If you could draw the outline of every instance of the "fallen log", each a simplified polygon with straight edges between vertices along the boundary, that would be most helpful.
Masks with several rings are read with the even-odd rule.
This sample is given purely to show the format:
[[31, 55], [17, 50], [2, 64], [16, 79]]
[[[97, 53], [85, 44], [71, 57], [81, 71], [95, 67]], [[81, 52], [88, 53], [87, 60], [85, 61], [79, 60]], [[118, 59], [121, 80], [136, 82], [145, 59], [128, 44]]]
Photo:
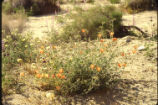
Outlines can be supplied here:
[[143, 32], [139, 27], [135, 26], [131, 25], [133, 26], [121, 26], [121, 30], [124, 32], [129, 32], [130, 29], [134, 29], [140, 32], [141, 32], [144, 37], [148, 37], [147, 33]]

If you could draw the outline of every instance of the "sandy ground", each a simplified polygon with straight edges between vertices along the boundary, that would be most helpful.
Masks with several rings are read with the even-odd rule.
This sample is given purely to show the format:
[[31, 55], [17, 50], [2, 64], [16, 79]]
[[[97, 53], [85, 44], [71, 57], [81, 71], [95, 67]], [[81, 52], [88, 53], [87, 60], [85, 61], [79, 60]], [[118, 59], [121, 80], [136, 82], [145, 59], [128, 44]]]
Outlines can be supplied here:
[[[119, 46], [123, 47], [121, 48], [127, 51], [132, 49], [134, 45], [139, 45], [137, 46], [145, 45], [145, 43], [153, 43], [154, 45], [152, 50], [154, 51], [155, 56], [152, 58], [148, 58], [144, 55], [145, 51], [139, 51], [135, 54], [131, 55], [124, 59], [127, 63], [128, 64], [126, 68], [121, 72], [121, 81], [116, 87], [114, 90], [110, 90], [109, 92], [105, 92], [105, 90], [100, 90], [85, 96], [76, 96], [72, 98], [70, 96], [70, 103], [64, 105], [156, 105], [157, 99], [157, 47], [157, 43], [155, 42], [142, 40], [138, 40], [137, 38], [134, 39], [129, 43], [123, 45], [121, 44], [126, 42], [127, 37], [125, 37], [118, 40], [118, 46]], [[13, 94], [5, 97], [4, 104], [5, 105], [61, 105], [60, 103], [60, 99], [56, 100], [53, 104], [53, 101], [47, 98], [46, 98], [45, 94], [53, 91], [43, 91], [36, 89], [34, 85], [34, 81], [31, 80], [32, 77], [28, 77], [26, 80], [26, 83], [21, 83], [25, 86], [21, 86], [24, 90], [22, 94]], [[31, 31], [33, 32], [33, 36], [34, 38], [38, 37], [41, 39], [44, 37], [46, 37], [47, 33], [51, 31], [51, 27], [56, 25], [57, 29], [61, 27], [56, 23], [55, 19], [55, 15], [46, 15], [48, 16], [30, 17], [29, 18], [26, 24], [26, 28], [25, 32], [27, 31]], [[126, 25], [133, 25], [133, 24], [137, 26], [143, 30], [147, 30], [149, 34], [150, 33], [152, 32], [150, 17], [153, 17], [153, 21], [152, 21], [155, 25], [156, 28], [157, 24], [157, 15], [156, 11], [144, 11], [146, 12], [139, 13], [134, 15], [134, 20], [132, 15], [127, 14], [123, 15], [123, 24]], [[66, 6], [63, 8], [67, 8]]]

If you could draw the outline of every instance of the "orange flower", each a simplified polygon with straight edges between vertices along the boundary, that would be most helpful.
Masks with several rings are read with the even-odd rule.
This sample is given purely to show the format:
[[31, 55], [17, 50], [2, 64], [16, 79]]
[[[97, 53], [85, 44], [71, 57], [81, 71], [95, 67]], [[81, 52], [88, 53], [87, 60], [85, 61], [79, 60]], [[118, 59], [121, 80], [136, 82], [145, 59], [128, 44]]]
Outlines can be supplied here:
[[43, 54], [45, 52], [42, 50], [40, 50], [40, 53]]
[[66, 78], [64, 74], [63, 76], [60, 77], [63, 79], [65, 79]]
[[58, 90], [60, 90], [60, 86], [56, 86], [56, 90], [60, 91]]
[[124, 51], [123, 53], [122, 51], [121, 56], [125, 56]]
[[134, 49], [135, 49], [139, 48], [138, 47], [136, 44], [134, 47], [133, 45]]
[[115, 32], [110, 32], [110, 36], [113, 37], [114, 33]]
[[134, 55], [136, 52], [136, 50], [131, 51], [133, 52]]
[[105, 51], [102, 49], [100, 49], [100, 52], [103, 53]]
[[59, 73], [55, 75], [59, 78], [61, 77], [61, 74]]
[[84, 33], [85, 33], [85, 29], [80, 30]]
[[24, 72], [21, 72], [20, 75], [20, 77], [24, 77], [25, 73], [24, 75]]
[[62, 68], [58, 70], [60, 71], [58, 72], [63, 73], [63, 69]]
[[102, 36], [99, 32], [98, 37], [98, 38], [102, 38], [100, 37]]
[[125, 63], [121, 65], [125, 66], [123, 67], [126, 67], [126, 63]]
[[101, 68], [97, 66], [96, 69], [99, 73], [101, 70]]
[[118, 66], [121, 67], [121, 64], [119, 62]]
[[52, 78], [55, 78], [55, 76], [56, 75], [52, 74]]
[[82, 50], [81, 52], [80, 50], [80, 54], [83, 54]]
[[101, 38], [100, 42], [104, 42], [103, 38], [102, 40]]
[[115, 41], [118, 39], [116, 38], [111, 39], [114, 41]]
[[38, 70], [34, 70], [34, 71], [37, 75], [38, 71]]
[[91, 64], [90, 67], [92, 70], [94, 69], [95, 65]]
[[56, 49], [56, 46], [53, 45], [52, 48], [55, 49]]
[[104, 47], [107, 47], [107, 44], [104, 44]]
[[36, 74], [36, 77], [39, 78], [42, 76], [40, 74]]

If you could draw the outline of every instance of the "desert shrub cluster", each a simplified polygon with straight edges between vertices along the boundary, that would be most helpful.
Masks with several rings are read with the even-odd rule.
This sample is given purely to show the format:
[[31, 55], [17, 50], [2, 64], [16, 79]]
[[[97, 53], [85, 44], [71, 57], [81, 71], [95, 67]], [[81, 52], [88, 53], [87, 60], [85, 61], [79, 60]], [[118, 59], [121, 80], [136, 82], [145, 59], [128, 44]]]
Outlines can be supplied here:
[[[118, 63], [123, 62], [120, 60], [121, 61], [116, 61], [114, 60], [120, 52], [119, 48], [115, 47], [117, 43], [117, 39], [115, 38], [111, 38], [111, 40], [106, 42], [105, 43], [103, 38], [99, 36], [98, 40], [89, 42], [79, 42], [63, 43], [60, 45], [53, 45], [49, 43], [42, 43], [40, 42], [37, 46], [36, 52], [38, 57], [37, 58], [37, 62], [39, 63], [32, 63], [33, 68], [31, 72], [35, 72], [35, 74], [31, 74], [35, 77], [34, 78], [38, 84], [39, 87], [44, 90], [52, 90], [56, 91], [56, 93], [63, 95], [85, 94], [87, 94], [101, 88], [113, 88], [119, 79], [119, 73], [118, 69], [119, 69]], [[40, 69], [39, 67], [40, 64]]]
[[157, 4], [156, 0], [126, 0], [126, 4], [124, 5], [128, 12], [131, 13], [135, 13], [147, 10], [153, 10], [157, 9]]
[[11, 32], [15, 30], [19, 33], [21, 33], [25, 27], [25, 23], [27, 20], [27, 16], [25, 14], [21, 13], [20, 14], [18, 13], [14, 14], [10, 14], [2, 13], [2, 30], [6, 32], [2, 33], [2, 37], [6, 37], [6, 35], [11, 34]]
[[36, 55], [37, 54], [33, 53], [33, 46], [30, 41], [31, 37], [31, 36], [28, 35], [24, 36], [17, 32], [18, 31], [13, 31], [9, 34], [5, 35], [5, 31], [3, 29], [3, 35], [6, 37], [3, 37], [2, 42], [2, 86], [4, 94], [7, 94], [8, 88], [11, 88], [11, 84], [12, 86], [15, 82], [15, 80], [16, 78], [12, 76], [13, 72], [12, 69], [16, 67], [25, 63], [28, 63], [33, 62], [36, 60], [34, 59]]
[[6, 13], [11, 14], [9, 13], [14, 13], [18, 12], [22, 10], [29, 15], [39, 15], [44, 14], [51, 13], [55, 11], [59, 11], [60, 9], [60, 8], [57, 3], [57, 0], [10, 0], [8, 1], [3, 3], [3, 11]]
[[69, 14], [67, 14], [64, 18], [60, 17], [59, 16], [59, 21], [61, 24], [67, 21], [67, 23], [63, 24], [63, 30], [60, 32], [52, 31], [51, 37], [52, 42], [54, 42], [58, 40], [66, 42], [68, 42], [71, 40], [77, 41], [82, 40], [87, 40], [85, 41], [97, 39], [97, 35], [102, 33], [102, 37], [105, 38], [109, 38], [109, 33], [112, 31], [118, 34], [122, 19], [122, 15], [120, 11], [114, 7], [110, 6], [105, 7], [97, 6], [87, 10], [83, 10], [80, 8], [76, 7], [76, 9]]

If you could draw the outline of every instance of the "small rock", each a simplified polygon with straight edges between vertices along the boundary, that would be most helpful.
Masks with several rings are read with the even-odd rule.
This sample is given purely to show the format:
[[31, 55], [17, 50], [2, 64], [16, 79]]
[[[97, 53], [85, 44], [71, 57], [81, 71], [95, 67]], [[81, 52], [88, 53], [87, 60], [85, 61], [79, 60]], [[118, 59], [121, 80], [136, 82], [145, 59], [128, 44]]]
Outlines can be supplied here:
[[54, 99], [55, 96], [54, 93], [46, 93], [46, 97], [49, 98]]
[[145, 47], [143, 46], [139, 46], [141, 47], [138, 47], [139, 52], [140, 51], [145, 49]]
[[131, 42], [131, 38], [129, 37], [127, 37], [126, 42], [127, 43]]

